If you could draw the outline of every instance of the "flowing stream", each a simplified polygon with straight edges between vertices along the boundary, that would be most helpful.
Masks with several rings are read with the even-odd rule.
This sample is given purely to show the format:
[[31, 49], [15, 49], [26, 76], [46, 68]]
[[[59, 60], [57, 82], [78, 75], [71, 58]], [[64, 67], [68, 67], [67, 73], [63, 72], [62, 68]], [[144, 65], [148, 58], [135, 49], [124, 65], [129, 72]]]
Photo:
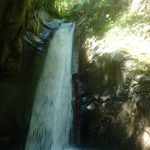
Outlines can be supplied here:
[[63, 23], [55, 33], [53, 38], [49, 44], [49, 46], [43, 71], [36, 92], [35, 100], [33, 108], [30, 126], [26, 144], [25, 150], [63, 150], [68, 147], [69, 133], [72, 121], [72, 110], [71, 106], [72, 94], [72, 76], [71, 72], [72, 50], [73, 41], [74, 27], [74, 23]]

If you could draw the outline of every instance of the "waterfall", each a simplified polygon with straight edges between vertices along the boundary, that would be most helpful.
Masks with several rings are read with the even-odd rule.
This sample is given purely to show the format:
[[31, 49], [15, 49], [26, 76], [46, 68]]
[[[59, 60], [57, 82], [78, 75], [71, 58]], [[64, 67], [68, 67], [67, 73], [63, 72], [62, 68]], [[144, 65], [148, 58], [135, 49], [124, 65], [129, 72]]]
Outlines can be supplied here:
[[72, 48], [74, 28], [74, 23], [63, 23], [55, 33], [53, 38], [50, 42], [42, 75], [37, 88], [36, 93], [34, 105], [33, 107], [31, 121], [28, 135], [25, 150], [64, 150], [68, 145], [69, 132], [72, 121], [72, 110], [71, 106], [72, 94], [72, 79], [71, 70]]

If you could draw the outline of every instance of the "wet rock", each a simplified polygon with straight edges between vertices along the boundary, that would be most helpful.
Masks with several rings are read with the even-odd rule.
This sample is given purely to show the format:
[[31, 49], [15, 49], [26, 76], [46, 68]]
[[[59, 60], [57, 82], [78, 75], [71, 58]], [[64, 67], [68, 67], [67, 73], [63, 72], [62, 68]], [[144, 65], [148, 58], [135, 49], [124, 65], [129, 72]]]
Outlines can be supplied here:
[[[106, 95], [107, 92], [102, 95], [98, 94], [90, 94], [80, 98], [80, 103], [81, 109], [80, 107], [81, 113], [81, 139], [82, 143], [88, 145], [89, 147], [92, 146], [92, 148], [99, 146], [100, 147], [107, 147], [108, 141], [111, 142], [111, 134], [110, 136], [111, 128], [114, 121], [115, 123], [115, 117], [117, 113], [116, 111], [118, 107], [118, 102], [113, 99], [111, 95]], [[119, 107], [123, 104], [121, 103], [120, 102]]]
[[128, 54], [124, 51], [119, 51], [115, 53], [114, 54], [112, 60], [116, 62], [122, 62], [125, 58], [127, 55]]
[[132, 79], [130, 86], [131, 87], [133, 87], [137, 85], [139, 83], [137, 81], [133, 80]]
[[140, 81], [138, 81], [140, 85], [147, 85], [148, 84], [149, 86], [150, 82], [150, 76], [143, 76], [138, 80]]
[[124, 61], [124, 62], [122, 66], [122, 69], [129, 72], [134, 71], [136, 70], [137, 64], [134, 60], [128, 60]]

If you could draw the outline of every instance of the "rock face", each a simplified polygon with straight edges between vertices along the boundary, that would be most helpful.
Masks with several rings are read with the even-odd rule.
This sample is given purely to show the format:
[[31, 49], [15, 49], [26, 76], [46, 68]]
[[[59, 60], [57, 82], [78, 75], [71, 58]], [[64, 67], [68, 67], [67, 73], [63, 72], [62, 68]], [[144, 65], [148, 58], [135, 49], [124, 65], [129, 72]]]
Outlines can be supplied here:
[[20, 1], [16, 0], [14, 1], [2, 1], [2, 5], [1, 5], [3, 12], [2, 10], [0, 22], [1, 26], [0, 29], [1, 33], [0, 38], [1, 45], [0, 60], [0, 65], [2, 70], [5, 68], [10, 67], [9, 63], [10, 64], [14, 63], [13, 67], [11, 69], [14, 67], [16, 70], [13, 71], [18, 71], [21, 64], [22, 47], [21, 36], [22, 29], [24, 28], [26, 11], [27, 7], [27, 0], [22, 0]]
[[[14, 81], [21, 69], [22, 55], [22, 42], [21, 33], [24, 27], [25, 23], [26, 10], [28, 6], [27, 5], [27, 0], [12, 0], [14, 1], [8, 0], [1, 0], [0, 3], [0, 92], [0, 128], [1, 128], [0, 133], [0, 149], [19, 149], [23, 148], [23, 137], [25, 137], [25, 130], [27, 124], [25, 122], [25, 116], [24, 112], [27, 112], [26, 106], [28, 102], [30, 103], [27, 98], [23, 92], [23, 87], [26, 92], [26, 87], [24, 83], [21, 88], [18, 82], [20, 80], [19, 77], [15, 84], [14, 85]], [[27, 103], [22, 102], [23, 97], [26, 102]], [[16, 142], [17, 142], [21, 143], [17, 145]], [[19, 139], [19, 135], [20, 133], [20, 137]]]
[[[150, 54], [149, 50], [150, 44], [149, 29], [145, 20], [142, 26], [142, 24], [133, 19], [135, 21], [128, 23], [128, 18], [131, 22], [132, 17], [138, 17], [143, 14], [133, 14], [129, 12], [127, 19], [123, 24], [119, 19], [116, 24], [106, 31], [104, 37], [92, 37], [86, 38], [85, 42], [80, 49], [82, 54], [80, 54], [81, 58], [84, 62], [80, 64], [80, 68], [85, 68], [80, 70], [80, 79], [84, 87], [84, 95], [86, 96], [80, 98], [81, 122], [81, 142], [85, 146], [93, 147], [103, 149], [136, 150], [149, 150], [150, 148], [149, 140], [150, 112], [150, 74], [150, 60], [149, 62]], [[139, 12], [145, 8], [144, 14], [149, 17], [148, 6], [149, 8], [149, 1], [145, 0], [133, 1], [134, 2], [138, 2], [142, 4], [137, 7], [144, 6], [143, 8], [139, 8]], [[135, 26], [137, 30], [133, 30]], [[95, 95], [99, 95], [96, 98]]]
[[[124, 71], [126, 74], [126, 82], [120, 87], [116, 87], [116, 85], [108, 83], [96, 82], [95, 81], [99, 77], [97, 73], [93, 78], [90, 77], [95, 86], [91, 86], [92, 83], [88, 84], [91, 88], [87, 87], [86, 88], [87, 84], [84, 84], [84, 92], [88, 94], [83, 94], [80, 99], [81, 129], [81, 144], [84, 148], [85, 145], [92, 148], [102, 148], [110, 149], [112, 148], [122, 150], [128, 149], [131, 150], [149, 150], [149, 146], [148, 142], [145, 142], [146, 138], [149, 138], [149, 131], [150, 119], [150, 110], [149, 112], [150, 106], [150, 84], [149, 79], [150, 81], [150, 76], [146, 74], [136, 74], [137, 68], [135, 67], [129, 68], [129, 66], [124, 66]], [[103, 90], [98, 90], [95, 88], [99, 86]], [[98, 93], [94, 93], [94, 89], [96, 89]], [[92, 90], [90, 95], [89, 89]], [[105, 84], [105, 91], [103, 88]]]
[[[27, 0], [1, 0], [0, 3], [0, 149], [11, 150], [23, 150], [26, 138], [28, 127], [30, 120], [32, 105], [36, 84], [41, 72], [41, 68], [43, 67], [44, 60], [45, 50], [47, 46], [48, 38], [52, 38], [53, 34], [60, 24], [58, 23], [57, 28], [53, 28], [51, 24], [44, 24], [40, 18], [37, 11], [38, 9], [36, 5], [35, 1]], [[32, 24], [29, 25], [29, 19], [32, 19]]]
[[[22, 47], [22, 33], [23, 33], [25, 29], [35, 34], [39, 33], [40, 26], [40, 22], [37, 11], [39, 8], [38, 1], [28, 0], [12, 0], [14, 1], [8, 0], [2, 0], [0, 3], [0, 53], [0, 65], [1, 75], [4, 74], [4, 76], [13, 74], [16, 74], [21, 71], [22, 61], [22, 54], [23, 56]], [[42, 8], [42, 4], [39, 2], [40, 3]]]

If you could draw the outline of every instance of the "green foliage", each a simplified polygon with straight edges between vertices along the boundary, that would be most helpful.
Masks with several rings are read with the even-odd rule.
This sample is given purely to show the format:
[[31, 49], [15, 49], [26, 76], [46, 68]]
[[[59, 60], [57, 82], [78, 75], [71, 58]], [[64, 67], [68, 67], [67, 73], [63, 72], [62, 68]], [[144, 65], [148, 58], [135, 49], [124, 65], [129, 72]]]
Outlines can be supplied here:
[[90, 0], [84, 3], [77, 3], [71, 10], [67, 17], [70, 19], [74, 20], [78, 23], [77, 24], [82, 31], [86, 32], [86, 35], [91, 35], [102, 36], [103, 33], [108, 30], [109, 26], [109, 24], [112, 24], [116, 18], [120, 16], [120, 14], [126, 10], [128, 6], [128, 2], [124, 0], [120, 1], [116, 0], [111, 1], [109, 0]]

